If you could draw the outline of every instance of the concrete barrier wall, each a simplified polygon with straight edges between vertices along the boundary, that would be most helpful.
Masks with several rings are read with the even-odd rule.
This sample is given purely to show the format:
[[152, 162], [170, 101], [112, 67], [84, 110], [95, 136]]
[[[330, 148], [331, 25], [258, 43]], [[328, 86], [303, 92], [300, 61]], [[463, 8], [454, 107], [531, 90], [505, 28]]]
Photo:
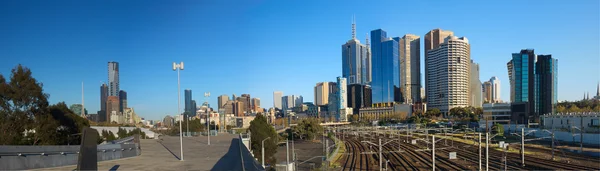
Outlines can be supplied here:
[[[593, 144], [597, 145], [600, 144], [600, 134], [588, 133], [584, 133], [583, 136], [583, 143], [586, 144]], [[571, 142], [573, 139], [571, 132], [569, 132], [554, 130], [555, 138], [555, 140]], [[524, 128], [526, 133], [531, 130], [536, 130], [536, 132], [529, 134], [529, 135], [537, 137], [547, 137], [551, 135], [550, 133], [546, 132], [541, 129], [535, 128]], [[511, 131], [510, 132], [512, 133], [516, 133], [514, 132], [520, 133], [521, 129], [522, 126], [510, 125], [503, 125], [504, 127], [505, 132]], [[579, 136], [575, 136], [575, 141], [573, 142], [580, 142], [580, 138]], [[552, 131], [551, 129], [548, 131]]]
[[[19, 170], [54, 167], [69, 165], [76, 165], [78, 161], [78, 153], [80, 149], [80, 145], [73, 145], [71, 146], [0, 146], [0, 170]], [[137, 148], [139, 144], [106, 144], [97, 146], [98, 150], [97, 157], [98, 161], [112, 160], [117, 159], [137, 156], [141, 153], [141, 149]]]
[[[113, 133], [117, 138], [121, 138], [122, 137], [118, 137], [117, 133], [119, 127], [115, 127], [107, 126], [91, 126], [91, 128], [95, 129], [101, 134], [103, 130], [109, 131]], [[149, 138], [155, 138], [155, 133], [151, 131], [147, 128], [140, 128], [140, 130], [144, 132]], [[127, 131], [131, 131], [137, 128], [138, 127], [120, 127], [121, 128], [126, 130]]]

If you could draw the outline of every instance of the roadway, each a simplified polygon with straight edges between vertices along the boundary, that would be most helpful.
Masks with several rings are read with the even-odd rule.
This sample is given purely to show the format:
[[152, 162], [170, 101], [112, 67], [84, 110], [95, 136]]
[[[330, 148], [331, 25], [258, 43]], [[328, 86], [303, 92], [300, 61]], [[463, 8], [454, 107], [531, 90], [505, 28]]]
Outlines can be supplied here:
[[[180, 146], [179, 137], [174, 137], [164, 136], [162, 140], [148, 139], [141, 139], [142, 154], [140, 156], [115, 160], [98, 162], [98, 170], [165, 170], [217, 170], [221, 171], [236, 170], [262, 170], [260, 164], [256, 162], [247, 152], [242, 154], [242, 148], [246, 148], [239, 142], [238, 135], [224, 134], [211, 137], [211, 145], [207, 145], [207, 139], [205, 136], [197, 137], [184, 137], [183, 141], [184, 145], [184, 161], [179, 161], [180, 153]], [[76, 169], [76, 165], [50, 168], [42, 168], [36, 170], [72, 170]], [[243, 159], [244, 167], [241, 165]]]

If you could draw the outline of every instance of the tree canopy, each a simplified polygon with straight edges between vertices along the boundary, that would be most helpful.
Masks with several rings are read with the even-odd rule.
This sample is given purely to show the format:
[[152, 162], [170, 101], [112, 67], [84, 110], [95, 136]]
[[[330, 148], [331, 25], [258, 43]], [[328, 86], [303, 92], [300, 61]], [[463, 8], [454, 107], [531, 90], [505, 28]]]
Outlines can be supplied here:
[[11, 70], [10, 81], [7, 81], [4, 76], [0, 74], [0, 131], [0, 145], [45, 145], [80, 144], [81, 130], [85, 127], [89, 127], [89, 121], [76, 115], [70, 110], [64, 102], [61, 102], [53, 105], [49, 105], [48, 100], [49, 95], [43, 92], [43, 84], [38, 82], [32, 75], [32, 71], [20, 64]]
[[[272, 165], [276, 165], [276, 159], [274, 155], [277, 151], [278, 136], [275, 130], [272, 126], [268, 124], [267, 119], [263, 114], [257, 114], [255, 118], [250, 122], [250, 126], [248, 130], [251, 135], [251, 148], [254, 156], [262, 156], [262, 141], [270, 136], [270, 139], [264, 141], [265, 157], [265, 162]], [[263, 160], [259, 157], [259, 161]]]
[[294, 136], [299, 138], [302, 139], [311, 140], [315, 140], [317, 136], [322, 134], [323, 130], [323, 127], [321, 126], [319, 121], [315, 118], [305, 118], [301, 120], [300, 120], [296, 126], [292, 127], [292, 131]]

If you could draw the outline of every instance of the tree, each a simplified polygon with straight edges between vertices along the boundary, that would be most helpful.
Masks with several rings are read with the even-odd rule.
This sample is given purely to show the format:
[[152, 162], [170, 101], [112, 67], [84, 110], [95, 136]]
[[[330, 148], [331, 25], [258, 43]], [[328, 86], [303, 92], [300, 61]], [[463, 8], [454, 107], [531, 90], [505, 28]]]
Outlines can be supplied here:
[[492, 128], [492, 134], [500, 134], [498, 135], [503, 136], [504, 132], [504, 128], [503, 125], [497, 123], [493, 125]]
[[[28, 135], [33, 136], [34, 128], [45, 128], [52, 133], [53, 127], [57, 125], [53, 123], [43, 124], [41, 123], [48, 120], [47, 111], [48, 103], [47, 99], [48, 95], [43, 93], [42, 84], [32, 77], [32, 72], [27, 68], [19, 65], [11, 70], [10, 82], [6, 82], [4, 76], [0, 75], [0, 131], [0, 144], [5, 145], [16, 145], [33, 143], [31, 137], [25, 137]], [[46, 138], [55, 138], [57, 137], [43, 136]], [[36, 135], [38, 131], [40, 132], [45, 130], [36, 130]], [[26, 129], [28, 133], [25, 135]]]
[[576, 106], [578, 105], [571, 105], [568, 110], [568, 112], [573, 112], [571, 113], [580, 112], [580, 108], [578, 107]]
[[315, 140], [317, 136], [323, 132], [323, 128], [317, 120], [313, 118], [307, 118], [300, 120], [300, 121], [296, 126], [292, 127], [292, 131], [294, 132], [295, 136], [297, 136], [301, 139], [311, 140]]
[[432, 108], [434, 109], [430, 109], [426, 111], [425, 116], [426, 117], [432, 119], [430, 118], [436, 117], [440, 117], [441, 115], [441, 111], [437, 108]]
[[117, 134], [118, 138], [124, 138], [129, 136], [127, 131], [124, 129], [120, 127], [118, 127], [118, 129]]
[[[274, 128], [268, 124], [267, 119], [264, 115], [258, 114], [250, 123], [249, 129], [251, 136], [251, 148], [254, 156], [262, 156], [262, 141], [268, 137], [271, 139], [264, 141], [265, 157], [265, 163], [268, 163], [272, 165], [276, 165], [276, 159], [274, 155], [277, 151], [277, 143], [279, 139], [277, 134]], [[259, 161], [263, 159], [260, 157]]]

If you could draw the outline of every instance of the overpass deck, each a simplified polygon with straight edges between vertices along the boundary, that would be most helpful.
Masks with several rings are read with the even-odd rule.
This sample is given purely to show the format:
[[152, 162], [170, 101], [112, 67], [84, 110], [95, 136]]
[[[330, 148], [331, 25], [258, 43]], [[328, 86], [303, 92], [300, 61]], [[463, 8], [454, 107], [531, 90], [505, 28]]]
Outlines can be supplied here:
[[[262, 170], [260, 164], [255, 162], [253, 158], [247, 156], [248, 154], [241, 155], [242, 152], [238, 135], [224, 134], [217, 136], [211, 137], [211, 145], [207, 145], [207, 138], [202, 136], [200, 137], [184, 137], [183, 141], [184, 151], [184, 161], [179, 161], [180, 153], [180, 146], [179, 137], [172, 137], [164, 136], [163, 140], [147, 139], [141, 140], [142, 155], [136, 157], [107, 161], [98, 162], [98, 170], [193, 170], [242, 170], [242, 160], [244, 160], [244, 170]], [[36, 170], [72, 170], [76, 169], [76, 165], [50, 168], [42, 168]]]

